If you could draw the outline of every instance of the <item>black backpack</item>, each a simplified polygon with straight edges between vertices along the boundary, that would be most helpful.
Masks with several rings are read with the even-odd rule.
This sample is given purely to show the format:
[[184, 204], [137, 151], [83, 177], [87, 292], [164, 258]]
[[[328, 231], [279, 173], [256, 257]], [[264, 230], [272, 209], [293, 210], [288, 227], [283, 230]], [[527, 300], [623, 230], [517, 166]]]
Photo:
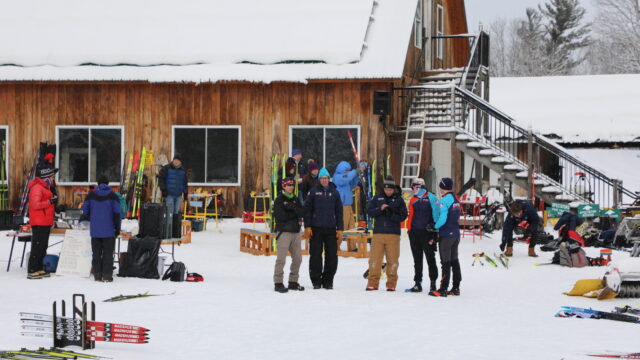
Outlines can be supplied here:
[[166, 271], [163, 276], [161, 280], [169, 280], [177, 282], [181, 282], [185, 280], [186, 266], [181, 262], [173, 262]]

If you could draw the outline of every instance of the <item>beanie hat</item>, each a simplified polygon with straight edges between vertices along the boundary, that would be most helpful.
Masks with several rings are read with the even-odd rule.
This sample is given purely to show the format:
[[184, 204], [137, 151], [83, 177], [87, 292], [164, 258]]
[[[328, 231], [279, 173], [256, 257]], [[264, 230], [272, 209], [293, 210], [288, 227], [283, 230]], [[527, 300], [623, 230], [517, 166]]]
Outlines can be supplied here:
[[398, 185], [396, 185], [394, 180], [393, 177], [389, 176], [384, 179], [384, 184], [383, 182], [384, 187], [390, 187], [394, 188]]
[[320, 178], [325, 177], [330, 178], [330, 175], [327, 169], [326, 168], [322, 168], [319, 173], [318, 178]]
[[40, 178], [46, 178], [54, 176], [58, 171], [58, 169], [50, 166], [41, 166], [37, 168], [36, 172], [36, 176]]
[[412, 181], [412, 185], [416, 184], [422, 186], [426, 185], [425, 184], [425, 183], [424, 179], [420, 178], [414, 178]]
[[301, 153], [302, 155], [301, 150], [297, 149], [293, 149], [292, 152], [292, 156], [301, 155]]
[[295, 182], [293, 178], [289, 177], [283, 179], [282, 184], [282, 186], [284, 189], [286, 185], [295, 185]]
[[314, 161], [310, 161], [308, 164], [308, 169], [309, 171], [318, 170], [319, 168], [318, 164]]
[[182, 162], [183, 160], [182, 156], [180, 154], [176, 154], [173, 156], [173, 160], [178, 160]]
[[99, 185], [103, 184], [108, 185], [109, 181], [107, 176], [105, 175], [100, 175], [97, 180], [98, 185]]
[[441, 179], [439, 183], [439, 188], [441, 189], [450, 191], [453, 190], [453, 181], [451, 178], [445, 177]]

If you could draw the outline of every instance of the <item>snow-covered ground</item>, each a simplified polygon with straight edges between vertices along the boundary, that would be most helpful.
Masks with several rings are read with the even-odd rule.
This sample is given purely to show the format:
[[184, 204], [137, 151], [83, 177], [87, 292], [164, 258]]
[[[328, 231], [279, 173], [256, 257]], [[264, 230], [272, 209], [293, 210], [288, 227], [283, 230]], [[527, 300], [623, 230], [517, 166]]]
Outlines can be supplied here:
[[[526, 244], [517, 244], [508, 270], [501, 267], [472, 266], [472, 253], [484, 251], [492, 255], [497, 249], [499, 233], [474, 242], [469, 238], [464, 238], [460, 246], [463, 279], [460, 297], [433, 298], [424, 293], [406, 294], [401, 290], [412, 286], [413, 264], [408, 239], [403, 235], [400, 262], [398, 292], [364, 292], [365, 280], [361, 277], [367, 266], [367, 259], [340, 258], [333, 290], [312, 290], [308, 276], [308, 256], [304, 257], [300, 282], [308, 288], [304, 292], [281, 294], [273, 292], [272, 276], [275, 258], [251, 255], [239, 252], [239, 229], [245, 225], [234, 219], [221, 222], [222, 233], [217, 232], [212, 222], [207, 232], [193, 233], [193, 243], [177, 247], [177, 259], [184, 262], [190, 271], [202, 274], [206, 278], [204, 283], [179, 283], [131, 278], [117, 278], [110, 284], [69, 276], [27, 281], [25, 269], [19, 267], [19, 255], [14, 254], [11, 271], [5, 272], [11, 239], [0, 234], [4, 241], [0, 248], [0, 349], [34, 348], [52, 345], [50, 340], [21, 337], [18, 312], [50, 313], [52, 301], [63, 299], [69, 301], [73, 293], [83, 293], [97, 304], [97, 319], [143, 326], [151, 329], [151, 342], [145, 345], [97, 343], [97, 349], [85, 352], [121, 359], [381, 359], [579, 359], [589, 352], [617, 351], [626, 352], [638, 351], [637, 335], [640, 325], [610, 321], [557, 318], [553, 316], [563, 305], [585, 306], [605, 310], [624, 304], [638, 305], [638, 301], [622, 300], [601, 301], [563, 296], [578, 279], [602, 277], [606, 269], [599, 267], [577, 269], [533, 265], [549, 262], [552, 254], [543, 252], [538, 260], [526, 256]], [[169, 293], [175, 290], [177, 294], [111, 303], [100, 301], [119, 294]], [[626, 253], [614, 252], [614, 258], [628, 257]], [[597, 249], [587, 249], [591, 256], [597, 255]], [[48, 251], [55, 254], [60, 247], [53, 247]]]

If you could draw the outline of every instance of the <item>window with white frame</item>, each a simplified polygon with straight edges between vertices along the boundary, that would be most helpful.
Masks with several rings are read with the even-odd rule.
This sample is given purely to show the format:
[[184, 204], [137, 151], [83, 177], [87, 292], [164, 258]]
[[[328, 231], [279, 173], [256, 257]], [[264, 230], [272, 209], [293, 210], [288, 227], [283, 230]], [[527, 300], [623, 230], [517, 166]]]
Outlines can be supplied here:
[[194, 185], [240, 185], [241, 143], [241, 126], [173, 126], [173, 155], [180, 154], [183, 159], [183, 163], [189, 174], [189, 184]]
[[360, 135], [360, 125], [343, 125], [341, 126], [290, 126], [290, 154], [293, 149], [297, 149], [301, 150], [305, 162], [311, 159], [315, 160], [321, 167], [325, 167], [333, 175], [338, 164], [342, 161], [348, 161], [354, 169], [356, 165], [355, 158], [349, 135], [350, 134], [357, 152], [359, 153]]
[[[441, 5], [437, 5], [436, 22], [436, 36], [444, 36], [444, 7]], [[443, 59], [444, 55], [444, 39], [438, 38], [436, 42], [437, 46], [436, 55], [438, 59]]]
[[419, 0], [418, 4], [414, 21], [414, 46], [417, 48], [421, 49], [422, 47], [423, 32], [422, 15], [422, 2], [420, 1]]
[[98, 177], [102, 175], [107, 176], [110, 183], [116, 183], [120, 181], [123, 160], [124, 128], [120, 126], [56, 126], [56, 138], [57, 150], [56, 163], [59, 170], [57, 175], [59, 184], [84, 185], [97, 182]]

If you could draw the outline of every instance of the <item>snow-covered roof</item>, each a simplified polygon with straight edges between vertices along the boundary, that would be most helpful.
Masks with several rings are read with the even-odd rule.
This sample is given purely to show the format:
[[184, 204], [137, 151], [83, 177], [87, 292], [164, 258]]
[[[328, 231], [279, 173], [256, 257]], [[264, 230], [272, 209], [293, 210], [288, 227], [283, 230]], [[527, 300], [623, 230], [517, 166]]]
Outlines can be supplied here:
[[164, 0], [145, 1], [127, 0], [100, 1], [96, 0], [22, 0], [3, 7], [0, 17], [0, 34], [0, 81], [140, 81], [163, 82], [183, 81], [192, 82], [241, 81], [265, 82], [280, 81], [304, 82], [312, 79], [401, 78], [418, 0], [192, 0], [186, 1]]
[[515, 119], [521, 127], [531, 126], [534, 131], [547, 135], [557, 135], [556, 141], [563, 143], [630, 142], [640, 142], [640, 108], [634, 105], [640, 98], [640, 74], [621, 75], [573, 76], [524, 78], [491, 78], [490, 102]]

